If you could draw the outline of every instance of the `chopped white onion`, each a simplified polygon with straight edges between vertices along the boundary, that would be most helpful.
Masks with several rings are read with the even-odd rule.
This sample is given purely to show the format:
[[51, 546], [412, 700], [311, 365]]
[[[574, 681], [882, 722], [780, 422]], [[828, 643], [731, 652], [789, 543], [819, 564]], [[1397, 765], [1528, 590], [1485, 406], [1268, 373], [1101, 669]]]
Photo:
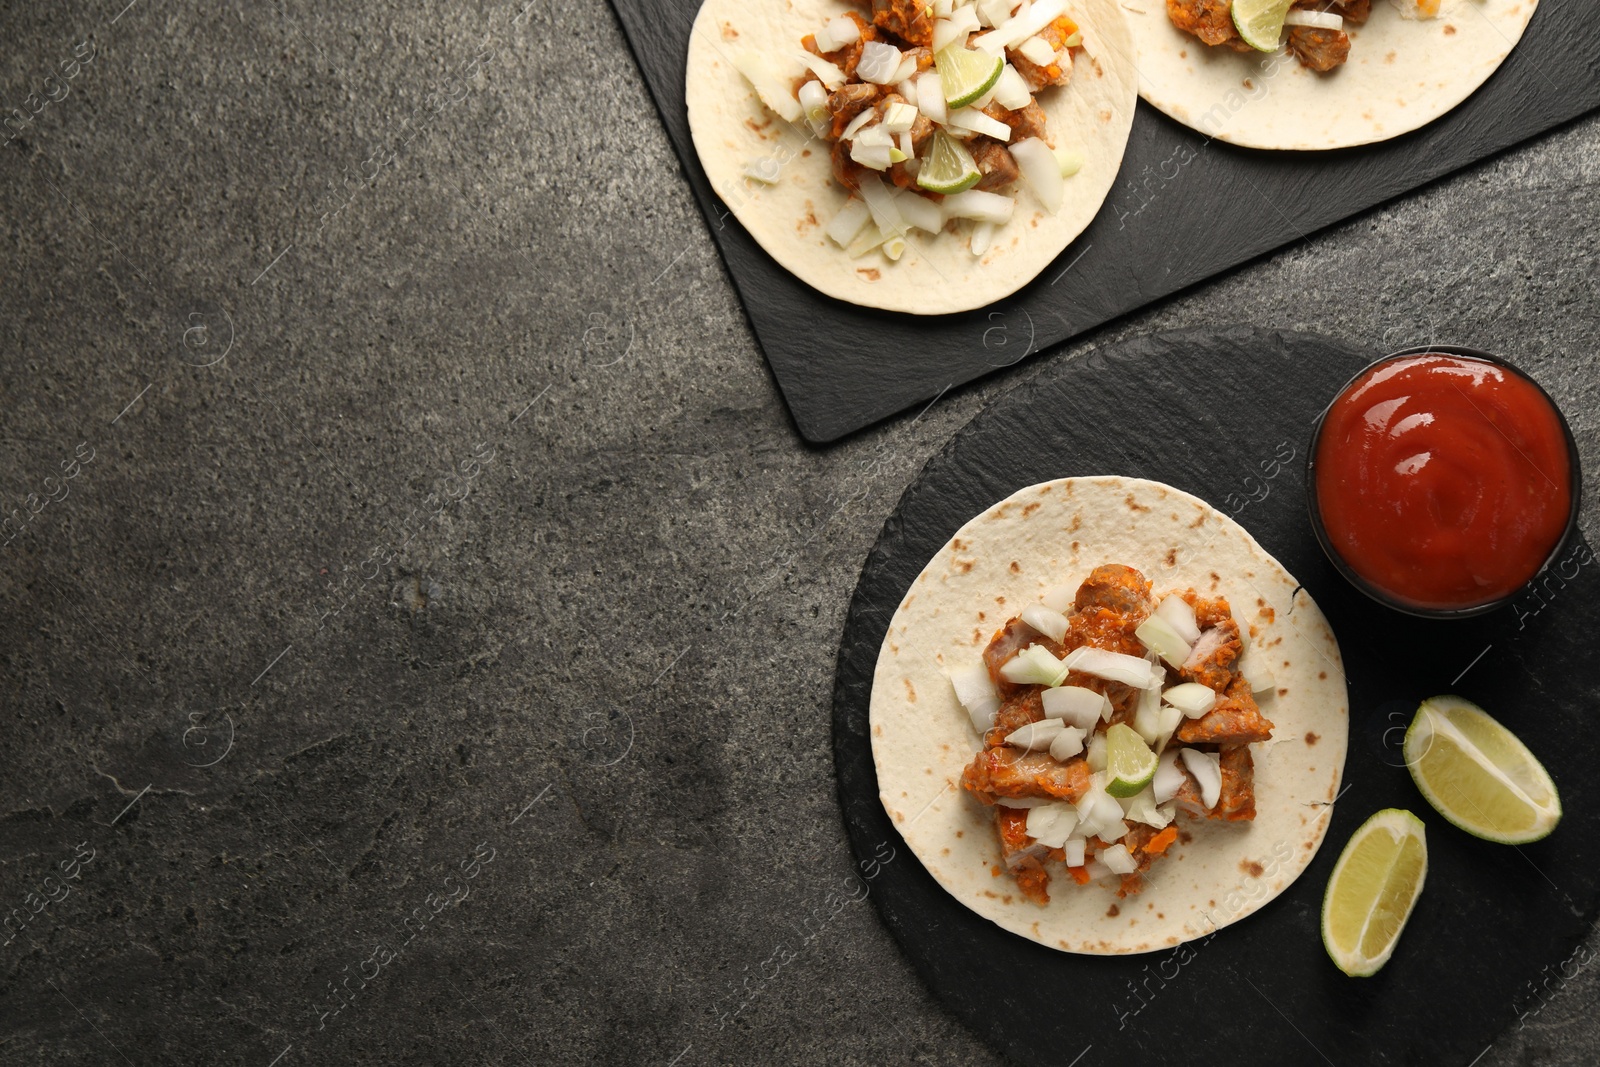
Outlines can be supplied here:
[[1107, 765], [1107, 756], [1105, 734], [1101, 732], [1096, 732], [1090, 736], [1087, 750], [1086, 759], [1091, 771], [1097, 772], [1104, 771]]
[[844, 85], [847, 79], [844, 71], [835, 64], [808, 51], [800, 50], [795, 53], [798, 60], [809, 69], [831, 90], [835, 90]]
[[893, 76], [892, 81], [896, 83], [902, 82], [914, 76], [918, 71], [916, 56], [906, 55], [896, 69]]
[[919, 102], [916, 87], [916, 78], [912, 76], [905, 79], [898, 83], [895, 91], [899, 93], [905, 101], [915, 108]]
[[1005, 48], [1016, 46], [1026, 39], [1040, 32], [1065, 12], [1065, 0], [1038, 0], [989, 33], [976, 37], [971, 43], [973, 47], [999, 56]]
[[1011, 145], [1010, 150], [1022, 176], [1047, 210], [1054, 214], [1059, 212], [1064, 202], [1064, 181], [1061, 175], [1059, 164], [1053, 152], [1045, 142], [1036, 138], [1025, 138]]
[[[903, 158], [907, 160], [914, 158], [915, 150], [912, 134], [907, 130], [896, 134], [897, 145]], [[941, 210], [941, 226], [942, 224], [942, 208]]]
[[1004, 740], [1007, 745], [1029, 751], [1042, 751], [1048, 749], [1055, 738], [1065, 727], [1061, 719], [1044, 719], [1039, 721], [1028, 723], [1007, 735]]
[[793, 123], [798, 121], [802, 115], [800, 103], [793, 94], [771, 70], [768, 62], [756, 52], [746, 50], [736, 53], [732, 58], [733, 65], [752, 86], [763, 104], [786, 121]]
[[1199, 639], [1200, 631], [1193, 608], [1180, 596], [1173, 594], [1162, 599], [1156, 609], [1155, 615], [1169, 624], [1185, 643], [1191, 645]]
[[1000, 24], [1007, 20], [1016, 6], [1015, 0], [977, 0], [975, 7], [978, 18], [984, 25], [992, 27]]
[[963, 192], [950, 195], [943, 200], [943, 207], [948, 218], [970, 218], [980, 222], [989, 222], [1001, 226], [1011, 218], [1015, 203], [1014, 199], [985, 191], [970, 189]]
[[1146, 743], [1153, 747], [1158, 743], [1160, 735], [1160, 722], [1161, 694], [1159, 689], [1140, 690], [1132, 727]]
[[1218, 754], [1191, 748], [1182, 748], [1179, 752], [1190, 773], [1194, 775], [1200, 787], [1203, 806], [1207, 809], [1213, 809], [1219, 801], [1222, 783], [1219, 758]]
[[1245, 655], [1238, 665], [1239, 672], [1245, 679], [1254, 694], [1273, 690], [1276, 684], [1274, 675], [1264, 665], [1258, 656]]
[[1067, 723], [1085, 730], [1093, 730], [1105, 716], [1110, 707], [1110, 702], [1104, 695], [1084, 687], [1074, 686], [1061, 686], [1044, 690], [1041, 699], [1046, 716], [1060, 717]]
[[840, 17], [831, 20], [813, 35], [819, 52], [830, 53], [858, 40], [860, 35], [859, 28], [855, 22], [847, 17]]
[[891, 131], [881, 123], [875, 123], [859, 129], [854, 138], [858, 145], [869, 147], [894, 147], [894, 142]]
[[1184, 718], [1182, 711], [1174, 707], [1163, 705], [1160, 709], [1158, 738], [1153, 747], [1158, 754], [1163, 751], [1174, 735], [1178, 727]]
[[968, 31], [957, 26], [957, 24], [949, 20], [941, 19], [933, 22], [931, 46], [935, 53], [940, 52], [953, 43], [965, 44], [965, 38]]
[[1028, 605], [1022, 609], [1020, 616], [1023, 622], [1053, 641], [1060, 642], [1065, 636], [1069, 623], [1065, 616], [1041, 605]]
[[942, 124], [946, 122], [948, 115], [947, 105], [939, 75], [936, 70], [929, 70], [917, 76], [917, 104], [919, 111], [931, 121]]
[[1084, 866], [1092, 882], [1112, 876], [1113, 872], [1097, 858], [1091, 857], [1086, 860]]
[[1084, 837], [1070, 837], [1064, 844], [1065, 862], [1068, 867], [1084, 867], [1085, 857], [1086, 841]]
[[890, 133], [902, 133], [910, 130], [918, 115], [917, 109], [909, 103], [897, 101], [888, 105], [885, 111], [881, 126]]
[[1032, 645], [1005, 663], [1000, 669], [1001, 675], [1009, 681], [1019, 684], [1036, 684], [1048, 686], [1056, 686], [1066, 673], [1065, 665], [1042, 646]]
[[1050, 848], [1062, 848], [1078, 823], [1078, 814], [1072, 805], [1065, 803], [1054, 803], [1030, 809], [1026, 822], [1026, 833], [1040, 844]]
[[946, 121], [946, 125], [974, 133], [987, 135], [1001, 142], [1009, 141], [1011, 130], [1005, 123], [991, 117], [975, 107], [968, 106], [950, 111]]
[[863, 175], [858, 184], [859, 191], [866, 202], [879, 229], [888, 236], [903, 236], [907, 227], [894, 198], [876, 175]]
[[802, 107], [806, 121], [810, 124], [813, 133], [819, 137], [825, 137], [831, 125], [831, 117], [827, 108], [828, 93], [819, 81], [807, 81], [799, 90], [799, 101]]
[[854, 259], [882, 246], [890, 235], [886, 234], [875, 224], [868, 223], [846, 249], [848, 257]]
[[1053, 150], [1059, 165], [1063, 178], [1070, 177], [1079, 172], [1084, 164], [1084, 157], [1079, 153], [1062, 148], [1058, 148]]
[[1039, 807], [1055, 802], [1051, 798], [1043, 797], [1007, 797], [1001, 796], [995, 798], [998, 806], [1023, 809]]
[[932, 5], [934, 16], [938, 18], [946, 18], [950, 16], [955, 5], [956, 0], [934, 0]]
[[908, 225], [932, 233], [937, 233], [942, 229], [944, 222], [943, 211], [940, 205], [929, 199], [908, 191], [899, 191], [894, 198], [895, 205]]
[[1171, 624], [1158, 615], [1151, 615], [1136, 628], [1135, 635], [1145, 646], [1175, 668], [1180, 668], [1191, 654], [1191, 647]]
[[864, 81], [885, 85], [891, 84], [898, 79], [895, 76], [900, 67], [903, 56], [898, 48], [878, 41], [869, 41], [864, 46], [856, 68], [856, 75]]
[[1133, 797], [1119, 801], [1124, 811], [1126, 819], [1148, 825], [1161, 830], [1171, 822], [1172, 816], [1158, 807], [1150, 788], [1146, 788]]
[[[982, 662], [970, 662], [964, 666], [953, 668], [947, 673], [956, 696], [968, 713], [975, 728], [982, 734], [991, 728], [1000, 703], [987, 669]], [[849, 211], [854, 204], [859, 206], [857, 230], [865, 223], [868, 212], [864, 204], [858, 200], [852, 200], [844, 210]]]
[[1040, 67], [1046, 67], [1053, 63], [1057, 54], [1055, 49], [1050, 43], [1040, 36], [1035, 35], [1028, 38], [1016, 46], [1016, 51], [1031, 62]]
[[1301, 26], [1336, 31], [1342, 30], [1344, 21], [1341, 16], [1327, 12], [1296, 10], [1288, 13], [1284, 20], [1285, 26]]
[[1074, 607], [1076, 591], [1074, 586], [1064, 584], [1049, 588], [1042, 593], [1040, 599], [1044, 605], [1063, 614], [1069, 614]]
[[976, 222], [973, 227], [969, 243], [969, 249], [974, 256], [980, 257], [987, 253], [992, 243], [995, 229], [994, 224], [987, 222]]
[[1069, 671], [1076, 671], [1142, 689], [1160, 686], [1161, 674], [1155, 666], [1145, 659], [1094, 647], [1082, 646], [1069, 653], [1063, 662]]
[[1072, 726], [1065, 726], [1052, 741], [1049, 748], [1050, 756], [1060, 762], [1064, 762], [1082, 753], [1084, 749], [1085, 730]]
[[1174, 707], [1180, 709], [1187, 718], [1200, 718], [1211, 710], [1216, 704], [1216, 692], [1209, 687], [1199, 683], [1187, 682], [1172, 687], [1162, 692], [1162, 699]]
[[1184, 782], [1184, 773], [1177, 765], [1180, 750], [1175, 749], [1161, 754], [1150, 788], [1154, 801], [1159, 804], [1165, 803], [1174, 797]]
[[903, 254], [907, 245], [903, 236], [895, 235], [886, 238], [883, 244], [883, 250], [886, 257], [892, 261], [898, 261]]
[[993, 90], [993, 99], [1007, 110], [1016, 110], [1026, 107], [1033, 97], [1025, 80], [1009, 63], [1003, 69], [1002, 73]]
[[1138, 866], [1136, 861], [1125, 846], [1119, 843], [1099, 852], [1097, 856], [1112, 873], [1120, 875], [1132, 874], [1137, 870]]
[[887, 170], [894, 162], [891, 146], [865, 143], [859, 140], [851, 146], [850, 158], [865, 167], [879, 171]]
[[852, 140], [860, 131], [870, 123], [876, 120], [877, 114], [875, 108], [866, 108], [855, 116], [842, 130], [840, 140]]

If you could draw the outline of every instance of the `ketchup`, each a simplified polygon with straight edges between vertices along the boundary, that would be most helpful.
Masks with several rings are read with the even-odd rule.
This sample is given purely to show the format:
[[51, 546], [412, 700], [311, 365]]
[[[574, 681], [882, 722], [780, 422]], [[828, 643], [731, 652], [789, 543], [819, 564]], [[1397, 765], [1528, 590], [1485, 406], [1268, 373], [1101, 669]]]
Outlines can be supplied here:
[[1430, 353], [1396, 358], [1373, 367], [1345, 389], [1326, 414], [1316, 446], [1314, 494], [1328, 541], [1345, 563], [1371, 585], [1400, 603], [1423, 609], [1457, 609], [1484, 605], [1512, 595], [1538, 572], [1565, 533], [1573, 497], [1568, 441], [1560, 413], [1532, 381], [1503, 366], [1476, 358]]

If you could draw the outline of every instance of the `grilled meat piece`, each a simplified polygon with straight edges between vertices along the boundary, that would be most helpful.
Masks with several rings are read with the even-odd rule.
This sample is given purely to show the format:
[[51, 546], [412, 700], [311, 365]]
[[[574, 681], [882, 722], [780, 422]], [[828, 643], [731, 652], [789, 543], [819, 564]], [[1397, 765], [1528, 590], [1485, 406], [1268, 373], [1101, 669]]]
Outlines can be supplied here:
[[1348, 59], [1350, 48], [1350, 38], [1344, 31], [1302, 26], [1289, 26], [1287, 38], [1287, 47], [1303, 65], [1317, 72], [1326, 73], [1345, 63]]
[[829, 96], [826, 106], [832, 118], [831, 137], [836, 140], [841, 136], [844, 130], [861, 112], [874, 105], [884, 94], [883, 88], [871, 83], [857, 82], [846, 84]]
[[1080, 586], [1075, 598], [1074, 607], [1079, 613], [1098, 608], [1129, 615], [1137, 615], [1141, 623], [1152, 608], [1150, 583], [1137, 569], [1120, 564], [1107, 564], [1095, 568]]
[[1032, 686], [1024, 688], [1001, 705], [996, 714], [993, 726], [985, 735], [985, 746], [993, 748], [1003, 745], [1006, 736], [1029, 723], [1039, 721], [1045, 717], [1042, 702], [1042, 687]]
[[1029, 103], [1022, 108], [1014, 110], [1008, 110], [993, 103], [984, 109], [984, 113], [1006, 124], [1012, 131], [1011, 143], [1027, 138], [1037, 138], [1050, 143], [1047, 133], [1047, 115], [1037, 102], [1030, 99]]
[[1225, 693], [1220, 694], [1216, 703], [1205, 715], [1194, 719], [1185, 717], [1174, 734], [1177, 741], [1188, 744], [1216, 744], [1228, 746], [1262, 742], [1271, 739], [1273, 724], [1260, 711], [1247, 682], [1241, 677], [1235, 677]]
[[998, 806], [996, 810], [997, 822], [1004, 861], [1024, 896], [1041, 906], [1049, 903], [1048, 887], [1051, 875], [1043, 868], [1043, 860], [1049, 856], [1050, 850], [1045, 846], [1031, 840], [1026, 833], [1027, 810]]
[[1009, 681], [1000, 674], [1000, 667], [1029, 645], [1039, 644], [1058, 657], [1064, 654], [1063, 647], [1023, 622], [1019, 616], [1010, 620], [1002, 629], [996, 632], [983, 654], [983, 659], [998, 694], [1003, 702], [1025, 687]]
[[932, 20], [928, 17], [929, 7], [923, 0], [872, 0], [873, 20], [874, 25], [892, 34], [908, 44], [919, 46], [932, 45]]
[[1019, 178], [1020, 172], [1014, 159], [1002, 143], [986, 136], [980, 136], [974, 138], [969, 147], [978, 168], [983, 176], [976, 185], [978, 190], [991, 191], [1006, 187]]
[[1062, 764], [1043, 752], [1025, 752], [1005, 746], [979, 752], [962, 773], [962, 786], [984, 803], [992, 805], [997, 797], [1049, 797], [1076, 802], [1089, 787], [1090, 773], [1085, 757], [1077, 756]]

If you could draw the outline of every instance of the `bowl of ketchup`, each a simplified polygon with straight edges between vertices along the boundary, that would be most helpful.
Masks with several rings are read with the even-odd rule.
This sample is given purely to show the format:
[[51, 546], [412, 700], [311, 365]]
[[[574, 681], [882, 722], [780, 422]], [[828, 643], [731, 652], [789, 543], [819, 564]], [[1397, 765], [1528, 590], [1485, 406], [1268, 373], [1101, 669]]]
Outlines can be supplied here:
[[1312, 526], [1328, 558], [1355, 586], [1380, 603], [1409, 614], [1431, 618], [1458, 618], [1486, 613], [1511, 601], [1554, 560], [1577, 523], [1581, 484], [1577, 447], [1567, 422], [1549, 395], [1531, 378], [1503, 359], [1465, 347], [1438, 345], [1402, 350], [1367, 366], [1342, 389], [1314, 427], [1307, 471]]

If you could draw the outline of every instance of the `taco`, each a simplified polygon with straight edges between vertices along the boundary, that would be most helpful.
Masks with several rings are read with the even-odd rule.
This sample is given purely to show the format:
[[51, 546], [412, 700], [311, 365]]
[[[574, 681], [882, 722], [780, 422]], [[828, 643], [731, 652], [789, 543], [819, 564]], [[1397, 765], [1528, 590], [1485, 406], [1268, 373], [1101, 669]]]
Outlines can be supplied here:
[[933, 877], [960, 902], [1001, 927], [1052, 948], [1078, 953], [1123, 954], [1161, 950], [1211, 933], [1252, 913], [1287, 888], [1312, 860], [1329, 825], [1345, 759], [1348, 713], [1340, 653], [1325, 619], [1297, 582], [1234, 521], [1192, 495], [1155, 482], [1118, 477], [1065, 478], [1021, 490], [966, 524], [921, 572], [895, 613], [877, 660], [870, 706], [870, 734], [881, 800], [907, 844]]
[[823, 293], [851, 303], [914, 314], [945, 314], [981, 307], [1009, 295], [1037, 276], [1087, 227], [1113, 185], [1128, 138], [1137, 98], [1128, 21], [1114, 0], [762, 0], [704, 0], [693, 26], [687, 59], [686, 96], [691, 135], [712, 190], [778, 264]]
[[1208, 136], [1245, 147], [1288, 150], [1321, 150], [1365, 144], [1398, 136], [1432, 122], [1465, 100], [1500, 66], [1522, 35], [1537, 6], [1537, 0], [1296, 0], [1286, 16], [1276, 51], [1261, 51], [1247, 44], [1235, 22], [1233, 0], [1142, 0], [1126, 4], [1136, 40], [1141, 95], [1162, 112]]

